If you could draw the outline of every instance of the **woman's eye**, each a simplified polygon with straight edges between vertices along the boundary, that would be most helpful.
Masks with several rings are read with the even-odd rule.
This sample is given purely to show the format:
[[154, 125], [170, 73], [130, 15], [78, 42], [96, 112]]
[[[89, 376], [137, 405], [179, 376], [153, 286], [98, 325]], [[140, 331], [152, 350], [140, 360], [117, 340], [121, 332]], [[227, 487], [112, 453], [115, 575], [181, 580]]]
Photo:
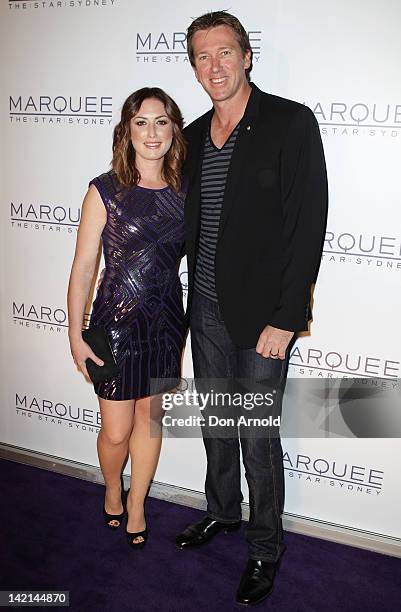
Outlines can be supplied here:
[[159, 120], [158, 123], [160, 125], [167, 125], [168, 121], [167, 123], [167, 120]]
[[146, 125], [145, 124], [145, 122], [143, 121], [138, 121], [135, 123], [135, 125], [140, 126]]

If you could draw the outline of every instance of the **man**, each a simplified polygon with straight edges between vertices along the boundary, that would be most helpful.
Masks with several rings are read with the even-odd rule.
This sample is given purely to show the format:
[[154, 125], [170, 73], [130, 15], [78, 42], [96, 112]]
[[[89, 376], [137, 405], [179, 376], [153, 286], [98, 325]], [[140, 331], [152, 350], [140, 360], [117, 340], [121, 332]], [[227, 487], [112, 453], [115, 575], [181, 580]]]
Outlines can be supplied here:
[[[190, 25], [187, 36], [188, 54], [197, 79], [211, 99], [214, 108], [185, 128], [185, 135], [189, 146], [186, 168], [190, 181], [185, 214], [189, 288], [188, 305], [195, 379], [285, 379], [290, 346], [295, 333], [308, 328], [311, 285], [315, 279], [321, 255], [327, 210], [327, 189], [325, 163], [318, 125], [310, 109], [298, 103], [264, 93], [248, 80], [251, 63], [251, 50], [248, 36], [236, 17], [221, 11], [200, 16]], [[205, 427], [204, 438], [208, 464], [206, 480], [207, 516], [177, 536], [177, 545], [183, 549], [206, 543], [221, 531], [230, 532], [239, 528], [241, 519], [240, 450], [241, 445], [249, 490], [250, 516], [247, 532], [249, 559], [237, 590], [237, 603], [257, 604], [272, 591], [277, 566], [284, 549], [281, 519], [284, 501], [284, 481], [281, 443], [278, 436], [237, 436], [217, 438], [209, 435]]]

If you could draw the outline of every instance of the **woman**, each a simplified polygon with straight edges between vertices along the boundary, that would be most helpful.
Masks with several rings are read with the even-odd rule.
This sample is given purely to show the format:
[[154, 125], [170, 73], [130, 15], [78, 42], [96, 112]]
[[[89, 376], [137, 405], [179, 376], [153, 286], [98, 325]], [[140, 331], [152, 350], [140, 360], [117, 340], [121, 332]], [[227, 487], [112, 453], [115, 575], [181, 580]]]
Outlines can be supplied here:
[[161, 399], [152, 386], [152, 379], [175, 379], [179, 377], [184, 338], [182, 293], [178, 270], [184, 239], [183, 212], [185, 194], [181, 179], [181, 169], [185, 154], [185, 144], [182, 134], [183, 120], [178, 105], [160, 88], [143, 88], [130, 95], [123, 105], [120, 122], [114, 130], [112, 170], [92, 180], [84, 200], [68, 294], [69, 334], [72, 356], [79, 370], [88, 377], [85, 361], [89, 358], [100, 366], [104, 365], [82, 338], [83, 315], [96, 266], [100, 237], [102, 241], [105, 264], [105, 273], [93, 305], [90, 326], [102, 326], [105, 330], [120, 373], [113, 378], [93, 385], [99, 400], [102, 422], [97, 443], [99, 460], [106, 487], [103, 513], [106, 524], [113, 529], [119, 528], [125, 513], [121, 474], [129, 451], [132, 465], [131, 485], [127, 499], [127, 535], [129, 544], [135, 548], [143, 548], [147, 538], [144, 501], [158, 462], [161, 445]]

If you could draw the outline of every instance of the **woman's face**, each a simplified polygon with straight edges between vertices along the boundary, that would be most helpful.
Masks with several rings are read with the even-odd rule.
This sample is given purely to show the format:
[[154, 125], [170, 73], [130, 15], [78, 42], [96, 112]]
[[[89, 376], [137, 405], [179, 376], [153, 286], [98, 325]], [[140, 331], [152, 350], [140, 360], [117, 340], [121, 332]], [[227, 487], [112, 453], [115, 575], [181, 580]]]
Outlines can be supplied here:
[[173, 137], [173, 124], [167, 115], [164, 105], [160, 100], [153, 98], [149, 98], [144, 100], [136, 115], [130, 120], [130, 130], [131, 140], [137, 156], [147, 160], [157, 160], [163, 158], [170, 148]]

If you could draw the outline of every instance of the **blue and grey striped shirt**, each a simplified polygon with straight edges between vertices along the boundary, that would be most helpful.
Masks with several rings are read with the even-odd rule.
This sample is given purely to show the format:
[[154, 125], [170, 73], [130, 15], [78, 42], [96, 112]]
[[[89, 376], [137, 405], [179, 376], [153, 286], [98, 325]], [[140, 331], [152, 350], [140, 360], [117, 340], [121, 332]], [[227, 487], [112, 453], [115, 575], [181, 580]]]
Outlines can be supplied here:
[[196, 263], [195, 276], [195, 289], [200, 293], [211, 300], [217, 303], [217, 297], [215, 285], [215, 257], [221, 212], [226, 183], [227, 175], [240, 124], [237, 125], [221, 149], [217, 148], [212, 141], [210, 134], [210, 126], [205, 140], [201, 178], [201, 218], [199, 244]]

